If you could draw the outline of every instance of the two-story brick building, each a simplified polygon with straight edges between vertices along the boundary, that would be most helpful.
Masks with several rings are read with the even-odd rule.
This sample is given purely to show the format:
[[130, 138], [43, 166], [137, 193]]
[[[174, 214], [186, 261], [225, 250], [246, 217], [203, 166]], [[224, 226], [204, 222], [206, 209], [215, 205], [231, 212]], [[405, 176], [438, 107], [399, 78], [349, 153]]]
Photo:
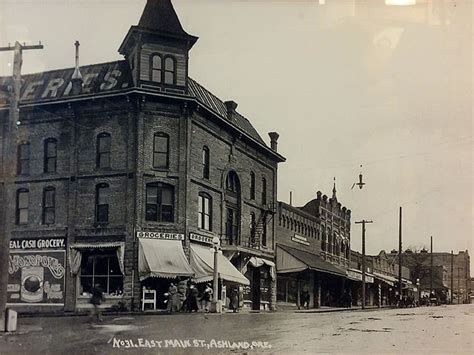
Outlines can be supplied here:
[[310, 201], [303, 207], [294, 207], [282, 202], [278, 202], [278, 223], [276, 237], [276, 255], [278, 290], [277, 294], [279, 303], [302, 305], [301, 295], [309, 294], [309, 307], [333, 306], [341, 304], [343, 296], [349, 286], [348, 280], [350, 276], [348, 273], [350, 257], [350, 210], [342, 206], [337, 200], [335, 185], [331, 199], [318, 190], [316, 198]]
[[[278, 133], [270, 133], [271, 147], [267, 146], [250, 122], [236, 111], [237, 105], [233, 100], [224, 102], [188, 76], [189, 52], [198, 39], [184, 31], [170, 1], [149, 0], [137, 25], [131, 27], [119, 49], [125, 60], [86, 66], [55, 70], [23, 76], [20, 106], [20, 124], [17, 131], [18, 158], [13, 167], [17, 172], [14, 186], [10, 186], [16, 199], [9, 201], [11, 231], [8, 303], [22, 310], [59, 310], [73, 311], [86, 306], [91, 287], [97, 283], [105, 290], [108, 305], [121, 301], [129, 308], [139, 308], [143, 287], [156, 290], [159, 298], [168, 288], [171, 281], [192, 277], [198, 282], [211, 281], [213, 272], [213, 253], [209, 248], [214, 237], [219, 238], [223, 253], [218, 255], [219, 277], [223, 286], [240, 288], [241, 303], [255, 309], [275, 303], [274, 247], [277, 165], [285, 160], [277, 151]], [[4, 92], [0, 104], [0, 125], [8, 119], [8, 97]], [[8, 87], [11, 78], [0, 78], [1, 84]]]

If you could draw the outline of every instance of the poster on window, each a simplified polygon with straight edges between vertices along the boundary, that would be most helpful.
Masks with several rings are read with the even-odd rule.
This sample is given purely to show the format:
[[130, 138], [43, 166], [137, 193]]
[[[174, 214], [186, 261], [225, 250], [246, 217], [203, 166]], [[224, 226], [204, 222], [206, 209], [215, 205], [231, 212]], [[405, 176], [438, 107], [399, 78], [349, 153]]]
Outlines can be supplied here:
[[44, 305], [59, 306], [64, 305], [65, 268], [66, 256], [65, 242], [64, 238], [42, 238], [40, 239], [22, 239], [12, 240], [10, 244], [10, 251], [8, 269], [9, 277], [7, 291], [7, 301], [9, 305]]

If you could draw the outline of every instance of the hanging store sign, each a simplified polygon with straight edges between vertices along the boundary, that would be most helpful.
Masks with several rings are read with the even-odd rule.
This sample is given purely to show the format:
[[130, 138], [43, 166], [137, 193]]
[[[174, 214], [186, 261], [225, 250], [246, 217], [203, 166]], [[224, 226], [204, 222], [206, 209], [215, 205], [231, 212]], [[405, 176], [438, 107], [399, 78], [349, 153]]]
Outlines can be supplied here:
[[190, 240], [207, 244], [213, 244], [213, 237], [206, 236], [198, 234], [192, 233], [190, 233]]
[[7, 301], [8, 305], [23, 305], [60, 306], [64, 305], [65, 276], [66, 272], [65, 265], [66, 257], [65, 238], [41, 238], [39, 239], [16, 239], [11, 241], [10, 246], [10, 253], [8, 263], [8, 272]]
[[172, 240], [180, 240], [180, 241], [184, 240], [184, 234], [176, 233], [156, 232], [146, 232], [140, 231], [136, 233], [138, 239], [139, 238], [151, 239]]
[[[360, 271], [355, 271], [350, 269], [346, 271], [348, 277], [362, 282], [362, 272]], [[374, 281], [374, 277], [367, 274], [365, 276], [365, 281], [368, 283], [373, 283]]]
[[291, 239], [291, 240], [300, 244], [302, 244], [308, 246], [311, 244], [308, 242], [306, 237], [301, 236], [297, 234], [295, 234]]

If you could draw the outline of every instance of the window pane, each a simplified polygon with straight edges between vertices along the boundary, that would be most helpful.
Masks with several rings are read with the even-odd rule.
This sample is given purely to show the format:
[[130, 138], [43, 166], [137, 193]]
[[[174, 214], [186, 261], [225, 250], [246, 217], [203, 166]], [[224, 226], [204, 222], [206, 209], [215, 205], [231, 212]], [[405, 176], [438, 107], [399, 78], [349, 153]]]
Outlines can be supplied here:
[[202, 212], [198, 212], [198, 228], [203, 228], [203, 216]]
[[172, 72], [166, 71], [165, 74], [165, 83], [168, 84], [174, 84], [174, 73]]
[[168, 57], [168, 58], [165, 59], [165, 70], [172, 71], [174, 71], [174, 63], [173, 59]]
[[108, 211], [109, 205], [99, 205], [97, 208], [97, 222], [108, 222]]
[[117, 256], [115, 254], [114, 256], [110, 256], [109, 261], [109, 275], [122, 275], [120, 269]]
[[173, 194], [172, 189], [168, 188], [163, 188], [162, 191], [162, 205], [173, 205]]
[[88, 277], [81, 276], [80, 281], [82, 291], [80, 292], [85, 292], [90, 293], [91, 291], [93, 281], [92, 276], [86, 276]]
[[157, 195], [158, 197], [158, 187], [154, 186], [147, 186], [146, 197], [146, 203], [149, 204], [155, 204], [155, 206], [158, 202]]
[[29, 193], [25, 191], [26, 192], [19, 192], [18, 195], [18, 208], [28, 208], [29, 200], [28, 196], [29, 194]]
[[23, 144], [21, 145], [20, 146], [20, 157], [23, 159], [27, 159], [29, 156], [29, 144]]
[[103, 205], [108, 203], [109, 188], [104, 186], [103, 187], [99, 187], [97, 191], [97, 204], [99, 205]]
[[47, 224], [54, 224], [55, 222], [55, 212], [54, 208], [47, 208], [49, 209], [45, 209], [44, 216], [44, 223]]
[[100, 275], [107, 275], [108, 273], [108, 266], [109, 256], [107, 255], [96, 255], [95, 258], [95, 269], [94, 274], [95, 276]]
[[28, 209], [22, 209], [20, 210], [19, 211], [19, 222], [20, 224], [24, 224], [28, 223]]
[[202, 196], [198, 196], [198, 212], [201, 212], [199, 213], [203, 212], [203, 202], [204, 198]]
[[210, 230], [210, 220], [209, 215], [204, 215], [204, 229], [209, 230]]
[[52, 207], [54, 206], [54, 202], [55, 192], [54, 190], [45, 190], [45, 196], [44, 203], [44, 207]]
[[99, 167], [103, 168], [107, 168], [110, 167], [110, 153], [100, 153], [99, 158]]
[[171, 206], [162, 206], [162, 221], [165, 222], [173, 222], [173, 207]]
[[100, 277], [95, 276], [94, 279], [94, 286], [97, 285], [107, 294], [108, 292], [107, 284], [108, 278], [105, 276], [98, 276]]
[[28, 174], [29, 172], [29, 160], [21, 160], [20, 165], [20, 174]]
[[210, 212], [210, 199], [206, 197], [203, 198], [204, 206], [204, 212], [205, 214], [209, 214]]
[[165, 153], [154, 153], [153, 166], [156, 168], [166, 168], [168, 164], [167, 159], [167, 154]]
[[111, 141], [110, 136], [104, 136], [99, 138], [99, 152], [109, 152], [110, 150]]
[[118, 295], [122, 293], [123, 291], [123, 278], [124, 277], [120, 276], [109, 277], [109, 294], [114, 295]]
[[55, 157], [56, 155], [56, 142], [48, 142], [47, 145], [47, 156], [50, 157]]
[[56, 170], [56, 158], [48, 158], [47, 161], [46, 168], [46, 172], [55, 172]]
[[154, 138], [154, 151], [157, 152], [167, 152], [168, 146], [168, 138], [163, 136], [155, 135]]
[[82, 257], [81, 266], [81, 275], [93, 275], [93, 266], [94, 260], [93, 255], [91, 255], [87, 253], [83, 253]]
[[157, 208], [157, 204], [147, 204], [146, 207], [146, 217], [145, 217], [147, 221], [157, 221], [158, 217]]
[[152, 61], [152, 65], [153, 69], [161, 69], [162, 61], [161, 57], [157, 55], [154, 55]]
[[152, 75], [151, 80], [154, 82], [161, 82], [161, 71], [159, 70], [152, 70]]

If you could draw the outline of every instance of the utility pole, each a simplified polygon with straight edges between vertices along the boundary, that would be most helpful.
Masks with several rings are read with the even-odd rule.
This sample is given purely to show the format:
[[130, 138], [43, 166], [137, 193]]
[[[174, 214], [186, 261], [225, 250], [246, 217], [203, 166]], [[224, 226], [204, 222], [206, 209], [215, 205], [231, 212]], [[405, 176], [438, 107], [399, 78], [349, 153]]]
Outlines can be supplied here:
[[366, 285], [365, 278], [366, 274], [365, 257], [365, 230], [366, 232], [365, 226], [366, 224], [373, 223], [373, 221], [369, 221], [364, 220], [360, 221], [354, 223], [356, 224], [362, 224], [362, 309], [365, 309], [365, 298], [366, 300], [365, 289]]
[[16, 171], [17, 124], [20, 125], [19, 107], [21, 84], [21, 71], [23, 50], [43, 49], [41, 42], [37, 45], [29, 45], [21, 44], [17, 41], [14, 46], [0, 47], [0, 51], [13, 51], [14, 53], [12, 84], [11, 90], [9, 87], [9, 116], [4, 128], [5, 136], [4, 136], [2, 164], [0, 180], [0, 205], [2, 208], [0, 219], [0, 271], [0, 307], [0, 331], [6, 331], [6, 305], [7, 299], [8, 271], [9, 246], [10, 242], [12, 217], [13, 211], [7, 206], [14, 200], [13, 187], [14, 178]]
[[454, 281], [454, 258], [453, 249], [451, 252], [451, 281], [450, 285], [451, 291], [450, 303], [453, 304], [453, 299], [454, 285], [453, 287]]
[[402, 292], [403, 288], [402, 281], [402, 207], [400, 207], [399, 210], [399, 248], [398, 259], [399, 265], [398, 270], [399, 290], [399, 307], [401, 307], [402, 301]]
[[430, 298], [433, 291], [433, 254], [433, 238], [431, 235], [430, 240], [431, 247], [430, 260]]

